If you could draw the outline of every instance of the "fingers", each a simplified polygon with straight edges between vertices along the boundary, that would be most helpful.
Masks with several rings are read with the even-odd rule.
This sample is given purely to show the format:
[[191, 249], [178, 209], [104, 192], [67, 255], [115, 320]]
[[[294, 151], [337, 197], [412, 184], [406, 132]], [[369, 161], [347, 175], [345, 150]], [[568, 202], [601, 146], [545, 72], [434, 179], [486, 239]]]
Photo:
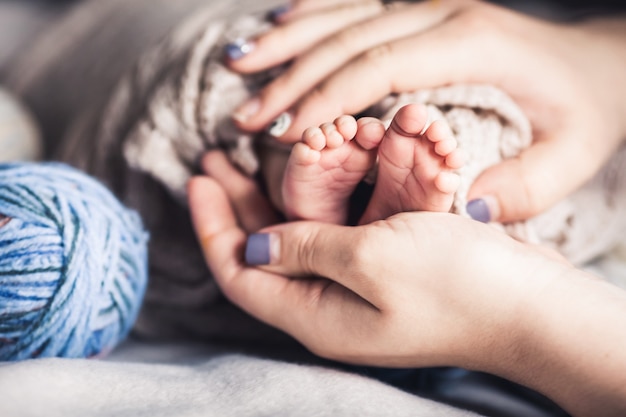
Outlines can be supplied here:
[[202, 162], [202, 166], [205, 172], [222, 186], [233, 205], [236, 214], [245, 231], [252, 233], [266, 226], [276, 223], [278, 219], [277, 214], [268, 201], [262, 194], [254, 181], [244, 175], [234, 167], [223, 152], [219, 151], [211, 151], [204, 156]]
[[291, 316], [299, 311], [297, 304], [312, 290], [305, 286], [281, 276], [245, 267], [242, 256], [247, 236], [239, 227], [227, 195], [223, 188], [215, 181], [207, 177], [194, 177], [188, 185], [190, 209], [195, 230], [207, 263], [220, 287], [228, 298], [251, 314], [268, 323], [288, 331], [290, 326], [282, 318]]
[[[588, 139], [579, 137], [579, 132], [569, 130], [561, 132], [558, 137], [547, 138], [534, 144], [517, 157], [503, 162], [486, 170], [477, 178], [468, 195], [468, 211], [476, 220], [507, 222], [527, 219], [543, 211], [559, 201], [577, 188], [592, 176], [603, 159], [591, 157], [590, 148], [583, 145]], [[600, 162], [594, 163], [594, 159]]]
[[244, 73], [255, 72], [276, 66], [287, 61], [309, 49], [321, 40], [345, 27], [370, 17], [382, 11], [383, 7], [379, 1], [363, 1], [361, 2], [341, 3], [332, 8], [320, 10], [289, 21], [253, 41], [254, 47], [252, 51], [241, 58], [230, 61], [230, 65], [234, 70]]
[[207, 177], [194, 177], [188, 184], [189, 202], [193, 223], [207, 263], [216, 281], [226, 296], [234, 303], [255, 317], [290, 334], [318, 354], [329, 357], [345, 351], [348, 334], [354, 332], [353, 317], [366, 318], [370, 315], [367, 323], [372, 323], [377, 310], [372, 305], [345, 288], [327, 280], [292, 280], [284, 276], [247, 267], [243, 263], [242, 254], [247, 236], [239, 227], [225, 191], [217, 182]]
[[385, 134], [386, 130], [384, 123], [379, 119], [371, 117], [363, 117], [357, 120], [358, 127], [355, 139], [359, 144], [362, 147], [367, 150], [371, 150], [379, 146]]
[[259, 259], [260, 268], [283, 275], [292, 276], [320, 276], [333, 280], [374, 304], [381, 297], [380, 282], [375, 278], [380, 265], [375, 264], [376, 245], [381, 242], [372, 235], [369, 227], [351, 227], [311, 222], [293, 222], [263, 229], [257, 239], [249, 238], [247, 250], [248, 259]]
[[375, 0], [293, 0], [290, 4], [276, 7], [270, 11], [269, 16], [275, 23], [281, 24], [307, 15], [313, 13], [319, 12], [326, 9], [336, 8], [342, 5], [351, 4], [370, 2], [377, 1]]
[[228, 197], [221, 186], [214, 180], [207, 177], [195, 177], [190, 180], [188, 184], [189, 205], [196, 234], [199, 242], [209, 266], [217, 276], [228, 278], [237, 276], [241, 271], [241, 250], [246, 238], [245, 233], [239, 229], [236, 217], [229, 202]]
[[333, 73], [301, 99], [291, 111], [291, 122], [289, 127], [275, 134], [282, 143], [296, 141], [299, 135], [307, 126], [316, 125], [322, 121], [332, 119], [342, 114], [356, 114], [391, 93], [413, 91], [422, 88], [458, 83], [498, 79], [496, 65], [490, 65], [490, 56], [501, 52], [479, 45], [481, 36], [460, 40], [457, 33], [444, 28], [429, 31], [422, 34], [380, 45], [357, 57]]
[[[251, 115], [248, 111], [237, 111], [235, 117], [242, 128], [253, 131], [262, 129], [272, 120], [322, 80], [328, 77], [335, 71], [366, 50], [419, 32], [435, 25], [446, 18], [453, 11], [452, 7], [434, 7], [430, 4], [419, 4], [411, 7], [400, 7], [383, 14], [378, 14], [376, 18], [368, 19], [356, 24], [348, 26], [321, 42], [310, 51], [301, 55], [284, 74], [266, 87], [259, 96], [253, 99], [254, 106], [243, 105], [244, 109], [253, 108], [259, 112]], [[264, 65], [265, 56], [271, 48], [266, 49], [258, 48], [259, 64]], [[285, 53], [290, 54], [288, 50], [284, 48]], [[293, 27], [297, 33], [299, 28]]]

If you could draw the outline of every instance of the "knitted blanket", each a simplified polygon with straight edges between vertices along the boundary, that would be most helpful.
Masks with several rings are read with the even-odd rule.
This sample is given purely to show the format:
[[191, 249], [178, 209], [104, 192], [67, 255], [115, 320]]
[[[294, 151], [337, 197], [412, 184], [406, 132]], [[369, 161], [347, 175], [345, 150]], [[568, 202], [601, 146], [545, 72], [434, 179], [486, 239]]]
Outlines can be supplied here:
[[[25, 99], [42, 121], [49, 153], [103, 179], [125, 203], [139, 211], [151, 233], [150, 254], [150, 285], [136, 329], [139, 334], [159, 337], [190, 335], [208, 338], [265, 343], [289, 343], [289, 339], [250, 318], [224, 300], [204, 263], [184, 203], [185, 183], [198, 169], [199, 157], [208, 149], [219, 147], [227, 151], [234, 163], [250, 175], [259, 169], [252, 142], [265, 139], [238, 131], [230, 120], [231, 110], [260, 88], [275, 72], [246, 78], [233, 73], [221, 64], [221, 47], [229, 41], [259, 33], [268, 26], [260, 16], [277, 1], [220, 1], [186, 0], [178, 2], [138, 0], [87, 1], [58, 23], [10, 70], [9, 85]], [[446, 120], [470, 158], [461, 172], [462, 184], [455, 198], [454, 211], [464, 216], [468, 187], [482, 170], [504, 159], [513, 157], [532, 143], [532, 130], [522, 111], [504, 93], [492, 87], [457, 85], [388, 97], [367, 111], [368, 115], [389, 119], [398, 107], [410, 101], [426, 103], [433, 118]], [[626, 227], [626, 171], [622, 169], [626, 150], [622, 148], [602, 172], [569, 198], [536, 218], [500, 227], [518, 239], [551, 246], [579, 265], [611, 249], [621, 238]], [[59, 98], [51, 110], [50, 97]], [[159, 42], [170, 28], [176, 28]]]

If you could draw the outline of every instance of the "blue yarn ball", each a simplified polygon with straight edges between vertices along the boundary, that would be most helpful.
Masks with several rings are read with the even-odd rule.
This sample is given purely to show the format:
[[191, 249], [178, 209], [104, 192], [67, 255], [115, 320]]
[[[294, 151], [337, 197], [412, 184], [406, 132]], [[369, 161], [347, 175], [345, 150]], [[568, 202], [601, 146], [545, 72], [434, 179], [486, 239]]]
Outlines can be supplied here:
[[90, 357], [110, 351], [128, 334], [137, 316], [147, 283], [147, 237], [138, 214], [125, 208], [102, 184], [77, 170], [58, 163], [21, 163], [0, 165], [0, 360], [9, 361], [40, 357]]

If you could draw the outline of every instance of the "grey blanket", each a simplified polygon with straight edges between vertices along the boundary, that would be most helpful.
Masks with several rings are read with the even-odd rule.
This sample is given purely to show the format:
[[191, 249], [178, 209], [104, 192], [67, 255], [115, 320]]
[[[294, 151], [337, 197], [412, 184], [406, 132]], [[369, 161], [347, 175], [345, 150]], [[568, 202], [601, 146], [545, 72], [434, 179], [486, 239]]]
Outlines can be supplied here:
[[191, 345], [146, 345], [134, 343], [122, 347], [109, 361], [49, 359], [31, 361], [0, 366], [0, 414], [4, 417], [140, 417], [197, 417], [306, 416], [317, 417], [362, 416], [399, 417], [407, 416], [434, 417], [467, 417], [476, 415], [414, 396], [379, 382], [352, 374], [322, 367], [299, 365], [239, 355], [218, 354], [205, 346]]

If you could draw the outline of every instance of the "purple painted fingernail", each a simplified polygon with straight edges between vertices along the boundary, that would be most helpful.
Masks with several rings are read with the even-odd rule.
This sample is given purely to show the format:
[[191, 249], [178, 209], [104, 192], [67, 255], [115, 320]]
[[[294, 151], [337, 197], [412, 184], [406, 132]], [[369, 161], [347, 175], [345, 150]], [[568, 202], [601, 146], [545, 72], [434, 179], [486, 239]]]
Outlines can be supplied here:
[[291, 5], [283, 5], [275, 8], [271, 10], [267, 13], [267, 20], [274, 22], [277, 21], [283, 16], [291, 10]]
[[483, 199], [476, 199], [469, 202], [466, 207], [467, 212], [471, 218], [480, 222], [487, 223], [491, 220], [491, 216], [489, 208], [485, 200]]
[[248, 265], [268, 265], [270, 262], [270, 235], [260, 233], [258, 234], [253, 234], [248, 237], [245, 254], [245, 260]]
[[254, 43], [251, 42], [245, 39], [238, 39], [224, 46], [224, 54], [231, 60], [238, 60], [242, 58], [251, 52], [254, 48]]

